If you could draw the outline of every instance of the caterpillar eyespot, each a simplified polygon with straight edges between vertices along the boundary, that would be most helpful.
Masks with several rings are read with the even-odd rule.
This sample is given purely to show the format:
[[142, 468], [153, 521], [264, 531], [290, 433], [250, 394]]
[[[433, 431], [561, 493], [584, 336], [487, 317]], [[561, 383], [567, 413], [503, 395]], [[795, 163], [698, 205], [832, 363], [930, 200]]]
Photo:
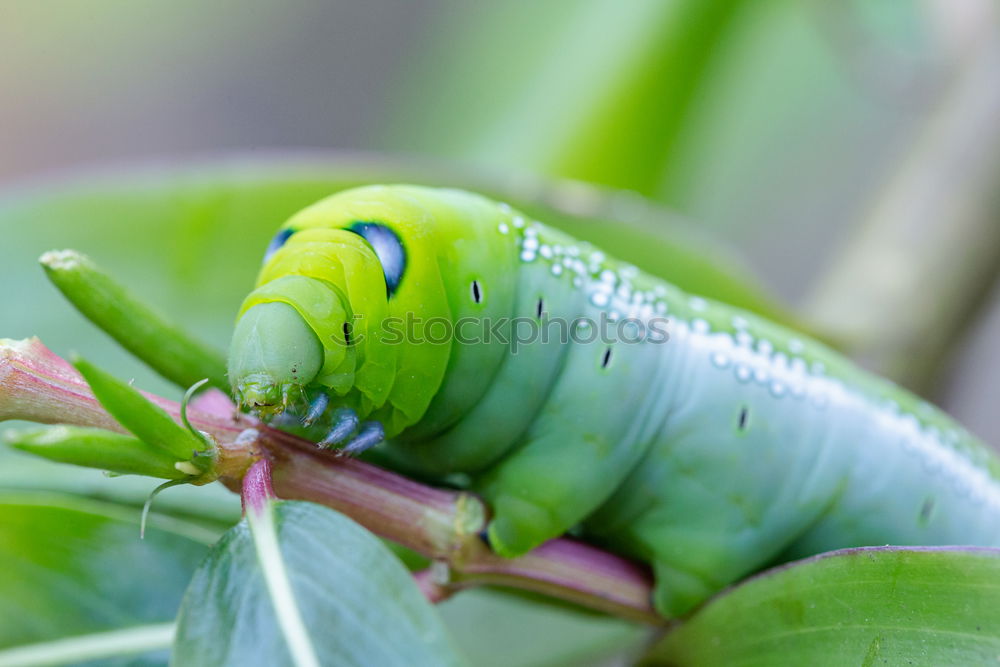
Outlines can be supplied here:
[[270, 242], [265, 252], [264, 259], [264, 263], [268, 262], [279, 249], [284, 246], [288, 239], [294, 234], [294, 230], [286, 228], [279, 230]]
[[[305, 416], [319, 443], [356, 454], [386, 438], [382, 453], [387, 464], [450, 484], [460, 478], [488, 501], [493, 512], [485, 540], [501, 556], [517, 556], [577, 526], [581, 535], [650, 563], [656, 576], [655, 605], [665, 615], [682, 614], [734, 581], [776, 560], [868, 543], [1000, 545], [1000, 459], [950, 418], [898, 387], [872, 376], [817, 342], [733, 307], [696, 297], [508, 208], [472, 193], [408, 186], [371, 186], [338, 193], [293, 216], [273, 240], [259, 282], [241, 307], [230, 353], [229, 374], [238, 403], [270, 410], [286, 396], [309, 396]], [[671, 334], [654, 339], [638, 336], [626, 324], [653, 331], [669, 311]], [[605, 320], [626, 336], [610, 342], [601, 339]], [[871, 489], [892, 489], [891, 502], [879, 503]], [[301, 243], [285, 245], [290, 236], [320, 229]], [[525, 341], [512, 321], [530, 325]]]
[[365, 239], [372, 247], [383, 269], [386, 286], [389, 296], [395, 293], [399, 286], [406, 268], [406, 252], [402, 242], [397, 234], [389, 227], [383, 224], [374, 222], [354, 222], [347, 229]]

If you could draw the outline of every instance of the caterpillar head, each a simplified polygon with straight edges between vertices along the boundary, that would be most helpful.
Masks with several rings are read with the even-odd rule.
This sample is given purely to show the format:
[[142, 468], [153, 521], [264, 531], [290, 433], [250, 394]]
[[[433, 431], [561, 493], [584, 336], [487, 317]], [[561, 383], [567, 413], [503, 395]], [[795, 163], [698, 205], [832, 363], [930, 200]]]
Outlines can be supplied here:
[[391, 434], [418, 420], [441, 382], [448, 357], [448, 347], [409, 339], [404, 332], [406, 317], [451, 317], [438, 270], [426, 207], [402, 197], [365, 188], [333, 196], [293, 216], [276, 235], [267, 252], [257, 285], [242, 304], [230, 349], [229, 376], [236, 401], [266, 419], [286, 411], [299, 412], [320, 394], [335, 408], [348, 408], [361, 417], [380, 421]]
[[324, 358], [324, 350], [316, 334], [292, 306], [283, 302], [275, 301], [256, 304], [249, 308], [240, 319], [235, 330], [228, 371], [238, 403], [253, 409], [261, 417], [269, 418], [285, 410], [290, 402], [318, 377]]

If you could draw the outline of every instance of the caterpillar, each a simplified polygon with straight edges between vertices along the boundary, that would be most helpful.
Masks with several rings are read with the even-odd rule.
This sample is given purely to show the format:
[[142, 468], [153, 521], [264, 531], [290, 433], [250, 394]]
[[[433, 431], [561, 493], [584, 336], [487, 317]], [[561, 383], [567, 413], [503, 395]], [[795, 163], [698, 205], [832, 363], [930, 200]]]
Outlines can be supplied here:
[[299, 212], [283, 225], [269, 247], [257, 284], [240, 308], [230, 351], [229, 374], [237, 402], [266, 419], [311, 430], [319, 444], [356, 455], [369, 449], [398, 470], [432, 479], [462, 479], [489, 502], [493, 512], [486, 536], [495, 552], [512, 558], [568, 531], [650, 564], [655, 574], [654, 605], [666, 617], [683, 614], [722, 588], [766, 565], [837, 548], [890, 543], [905, 545], [1000, 545], [1000, 459], [944, 413], [895, 385], [865, 372], [822, 344], [740, 309], [694, 296], [496, 202], [464, 191], [399, 185], [363, 187], [340, 192]]

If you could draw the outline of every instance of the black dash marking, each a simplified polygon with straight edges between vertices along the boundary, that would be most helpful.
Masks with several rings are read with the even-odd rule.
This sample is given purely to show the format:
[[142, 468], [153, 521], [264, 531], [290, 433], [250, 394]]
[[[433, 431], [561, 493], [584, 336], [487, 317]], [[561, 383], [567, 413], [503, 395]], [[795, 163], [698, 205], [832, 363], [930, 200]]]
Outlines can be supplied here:
[[542, 317], [544, 305], [542, 297], [538, 299], [536, 310], [536, 315], [539, 319]]
[[919, 516], [921, 524], [925, 524], [929, 521], [935, 505], [935, 502], [933, 498], [927, 498], [924, 502], [920, 510], [920, 514]]
[[482, 299], [482, 295], [478, 281], [474, 280], [471, 286], [472, 296], [475, 303], [481, 303]]
[[605, 351], [602, 361], [601, 368], [607, 368], [610, 362], [612, 354], [612, 350], [609, 346]]
[[345, 344], [349, 346], [351, 343], [351, 335], [350, 330], [351, 328], [349, 323], [345, 322], [342, 326]]
[[749, 415], [749, 410], [747, 406], [743, 406], [739, 415], [738, 422], [738, 429], [741, 431], [745, 431], [747, 427]]

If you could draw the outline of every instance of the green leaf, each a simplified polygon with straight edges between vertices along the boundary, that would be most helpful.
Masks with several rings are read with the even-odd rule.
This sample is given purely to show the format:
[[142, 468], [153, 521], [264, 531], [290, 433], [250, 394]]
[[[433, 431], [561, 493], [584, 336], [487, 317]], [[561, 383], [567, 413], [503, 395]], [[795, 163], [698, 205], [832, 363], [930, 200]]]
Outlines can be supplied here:
[[[787, 323], [783, 310], [761, 288], [733, 250], [700, 232], [671, 211], [633, 193], [591, 187], [581, 184], [476, 172], [433, 163], [331, 153], [318, 158], [258, 157], [193, 163], [183, 166], [107, 171], [0, 196], [0, 226], [4, 231], [4, 243], [0, 245], [0, 280], [17, 281], [24, 288], [5, 294], [0, 304], [7, 310], [24, 314], [0, 333], [4, 337], [41, 336], [57, 354], [80, 348], [81, 336], [87, 341], [88, 357], [106, 364], [117, 352], [80, 317], [66, 311], [64, 302], [36, 269], [35, 257], [53, 247], [74, 247], [87, 254], [125, 284], [136, 285], [138, 296], [149, 299], [164, 316], [220, 348], [228, 344], [237, 307], [253, 283], [263, 252], [278, 226], [299, 209], [338, 190], [368, 183], [401, 182], [467, 188], [508, 202], [544, 222], [601, 245], [604, 250], [695, 293], [720, 299]], [[144, 387], [163, 392], [143, 366], [133, 365], [122, 375], [138, 377]]]
[[51, 281], [82, 314], [109, 334], [122, 346], [147, 363], [162, 376], [185, 389], [207, 377], [215, 387], [226, 392], [230, 391], [226, 376], [226, 363], [223, 354], [209, 348], [176, 325], [167, 321], [159, 313], [134, 297], [125, 287], [99, 268], [85, 255], [72, 250], [47, 252], [39, 260]]
[[[32, 664], [45, 664], [41, 657], [59, 654], [66, 646], [55, 640], [81, 640], [87, 634], [115, 632], [103, 645], [106, 656], [112, 644], [118, 654], [150, 651], [150, 636], [143, 631], [173, 620], [185, 587], [212, 539], [212, 533], [195, 524], [153, 514], [145, 540], [139, 540], [138, 510], [70, 496], [7, 492], [0, 494], [0, 634], [0, 664], [17, 664], [6, 650], [31, 644]], [[118, 632], [134, 631], [139, 634], [129, 643]], [[161, 628], [159, 648], [165, 650]], [[90, 641], [90, 650], [102, 650]]]
[[203, 442], [173, 420], [168, 413], [148, 400], [136, 389], [83, 359], [73, 362], [104, 408], [127, 429], [145, 442], [160, 449], [179, 461], [191, 460], [195, 452], [204, 448]]
[[[0, 493], [14, 492], [24, 498], [48, 496], [55, 493], [61, 497], [73, 496], [73, 503], [86, 503], [91, 500], [100, 500], [110, 505], [118, 505], [120, 511], [126, 511], [138, 518], [140, 509], [153, 489], [160, 483], [156, 480], [138, 476], [122, 476], [111, 479], [101, 471], [47, 461], [11, 448], [0, 447]], [[209, 528], [218, 537], [239, 520], [241, 513], [240, 498], [219, 483], [200, 486], [186, 485], [177, 487], [157, 497], [154, 507], [156, 513], [181, 518]]]
[[5, 431], [0, 440], [13, 447], [54, 461], [95, 468], [121, 474], [136, 474], [169, 479], [182, 479], [189, 476], [174, 467], [175, 460], [162, 450], [133, 437], [101, 429], [61, 425], [47, 427]]
[[217, 544], [192, 579], [179, 616], [173, 661], [186, 666], [265, 664], [407, 665], [463, 665], [434, 608], [420, 593], [406, 569], [373, 535], [335, 511], [305, 502], [278, 502], [267, 506], [252, 530], [245, 519]]
[[1000, 549], [870, 547], [833, 552], [780, 567], [753, 578], [718, 596], [667, 636], [650, 655], [652, 663], [675, 665], [859, 665], [904, 664], [945, 665], [994, 664], [1000, 654]]

